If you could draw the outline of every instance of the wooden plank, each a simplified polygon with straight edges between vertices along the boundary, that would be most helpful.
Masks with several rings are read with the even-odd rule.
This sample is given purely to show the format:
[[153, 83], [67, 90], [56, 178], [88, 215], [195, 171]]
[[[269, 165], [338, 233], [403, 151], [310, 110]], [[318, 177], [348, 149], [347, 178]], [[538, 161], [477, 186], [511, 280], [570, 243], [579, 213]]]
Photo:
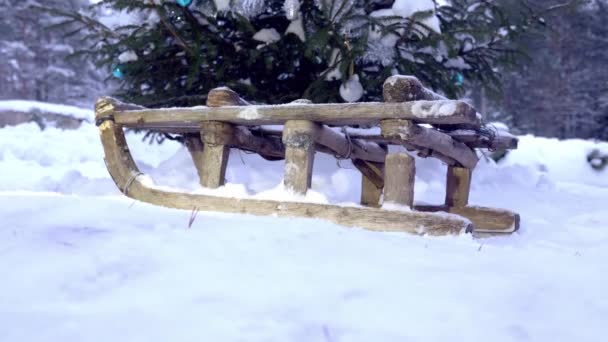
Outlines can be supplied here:
[[311, 185], [313, 162], [314, 164], [315, 144], [315, 140], [320, 126], [310, 121], [302, 120], [292, 120], [285, 123], [282, 140], [285, 147], [285, 169], [284, 182], [286, 189], [298, 194], [305, 194]]
[[468, 168], [474, 168], [478, 161], [478, 158], [475, 152], [464, 144], [454, 140], [453, 138], [446, 134], [433, 129], [422, 127], [408, 120], [382, 120], [381, 125], [382, 135], [388, 138], [399, 139], [414, 146], [426, 148], [435, 151], [456, 161], [461, 165]]
[[204, 146], [202, 141], [200, 135], [188, 135], [184, 137], [185, 146], [186, 146], [196, 168], [199, 179], [200, 184], [203, 184], [204, 157], [203, 156]]
[[446, 193], [445, 202], [446, 205], [452, 207], [464, 207], [468, 205], [472, 171], [466, 168], [452, 166], [448, 166], [447, 171]]
[[456, 140], [466, 144], [468, 146], [474, 148], [503, 149], [517, 149], [518, 145], [518, 138], [507, 132], [498, 131], [493, 133], [493, 136], [486, 136], [474, 130], [467, 130], [462, 129], [458, 130], [452, 131], [446, 133]]
[[234, 130], [231, 124], [220, 122], [204, 122], [201, 127], [201, 135], [204, 145], [202, 162], [203, 166], [201, 178], [201, 186], [209, 188], [217, 188], [225, 184], [225, 176], [230, 150], [230, 144], [233, 139], [233, 134]]
[[382, 120], [395, 118], [412, 120], [416, 122], [447, 125], [467, 123], [479, 127], [480, 122], [474, 109], [464, 101], [419, 101], [403, 103], [379, 103], [375, 102], [359, 103], [325, 104], [254, 105], [243, 107], [234, 106], [218, 107], [203, 107], [130, 110], [115, 112], [114, 117], [115, 122], [128, 127], [139, 128], [162, 127], [166, 125], [177, 127], [197, 127], [202, 121], [221, 121], [245, 125], [283, 124], [290, 120], [307, 120], [337, 125], [354, 124], [375, 124]]
[[439, 206], [435, 205], [416, 205], [415, 210], [423, 212], [446, 212], [458, 215], [469, 219], [475, 227], [475, 233], [486, 234], [506, 234], [516, 232], [520, 227], [520, 216], [513, 212], [507, 210], [483, 207], [472, 206], [460, 207]]
[[[361, 172], [362, 178], [362, 182], [361, 197], [360, 201], [362, 205], [372, 207], [379, 207], [381, 203], [384, 185], [384, 163], [377, 163], [356, 159], [352, 161], [354, 166]], [[387, 151], [383, 148], [385, 152]]]
[[384, 188], [384, 163], [380, 163], [370, 162], [358, 159], [351, 160], [353, 164], [362, 174], [365, 177], [378, 188]]
[[372, 207], [376, 208], [381, 206], [381, 203], [383, 191], [383, 187], [377, 187], [369, 178], [362, 174], [362, 182], [361, 197], [360, 202], [362, 206]]
[[[201, 177], [201, 186], [209, 188], [217, 188], [225, 184], [225, 177], [230, 151], [230, 144], [233, 143], [235, 130], [232, 124], [219, 121], [208, 121], [201, 124], [201, 137], [204, 145], [203, 154], [203, 167]], [[219, 107], [227, 104], [232, 105], [238, 105], [238, 94], [231, 92], [218, 89], [215, 91], [212, 90], [208, 96], [207, 103], [207, 107]]]
[[[454, 131], [444, 132], [455, 140], [463, 143], [470, 148], [504, 149], [516, 149], [518, 146], [518, 138], [506, 132], [496, 132], [494, 137], [488, 137], [483, 135], [479, 132], [472, 130], [456, 130]], [[354, 133], [350, 133], [349, 135], [353, 140], [366, 141], [378, 143], [392, 143], [391, 139], [381, 136], [383, 135]]]
[[329, 148], [334, 151], [337, 157], [349, 159], [361, 159], [369, 161], [383, 163], [386, 155], [386, 151], [376, 143], [359, 140], [353, 140], [343, 134], [336, 132], [330, 128], [325, 126], [322, 126], [317, 136], [316, 142]]
[[272, 136], [266, 137], [256, 136], [252, 134], [250, 130], [245, 127], [238, 126], [235, 127], [233, 139], [231, 143], [232, 146], [240, 149], [256, 153], [268, 160], [280, 160], [285, 158], [285, 147], [281, 141], [281, 137]]
[[386, 155], [385, 170], [384, 203], [393, 203], [405, 206], [412, 207], [414, 198], [415, 164], [414, 158], [405, 153], [395, 153]]
[[342, 207], [322, 204], [229, 198], [215, 196], [168, 191], [155, 186], [150, 179], [138, 170], [127, 147], [122, 128], [109, 119], [99, 126], [101, 139], [104, 150], [106, 163], [109, 172], [118, 187], [129, 197], [149, 203], [166, 207], [189, 210], [197, 209], [203, 211], [218, 211], [222, 212], [258, 215], [270, 215], [284, 217], [297, 217], [323, 219], [344, 226], [362, 228], [377, 231], [400, 232], [435, 235], [458, 234], [465, 231], [472, 232], [473, 226], [468, 221], [455, 216], [436, 215], [431, 213], [395, 211], [370, 208], [352, 207]]

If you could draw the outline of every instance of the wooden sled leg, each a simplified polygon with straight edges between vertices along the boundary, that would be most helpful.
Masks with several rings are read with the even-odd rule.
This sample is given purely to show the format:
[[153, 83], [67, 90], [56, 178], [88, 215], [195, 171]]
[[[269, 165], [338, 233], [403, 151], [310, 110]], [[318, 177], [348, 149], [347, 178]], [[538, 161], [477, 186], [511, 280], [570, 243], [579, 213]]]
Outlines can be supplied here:
[[384, 163], [371, 162], [358, 159], [353, 159], [352, 161], [354, 166], [361, 172], [362, 176], [361, 203], [364, 206], [373, 207], [377, 208], [381, 206], [381, 202], [384, 185]]
[[229, 156], [230, 148], [229, 144], [231, 143], [234, 132], [232, 125], [221, 122], [207, 122], [202, 125], [201, 130], [201, 136], [204, 143], [201, 180], [201, 186], [209, 188], [217, 188], [224, 185], [227, 165]]
[[397, 153], [393, 154], [388, 154], [386, 158], [385, 193], [384, 203], [393, 203], [411, 208], [413, 206], [414, 194], [415, 164], [414, 158], [405, 153]]
[[196, 208], [202, 211], [214, 211], [258, 215], [273, 215], [283, 217], [297, 217], [322, 219], [348, 227], [357, 227], [375, 231], [409, 232], [415, 234], [443, 235], [448, 234], [458, 234], [464, 232], [472, 232], [473, 226], [469, 221], [456, 216], [437, 215], [431, 213], [396, 211], [359, 207], [344, 207], [320, 204], [292, 202], [282, 202], [266, 200], [240, 199], [170, 191], [156, 187], [150, 179], [141, 173], [134, 162], [127, 145], [122, 128], [112, 120], [110, 106], [102, 99], [98, 106], [106, 110], [98, 114], [100, 134], [109, 173], [121, 191], [129, 197], [149, 203], [172, 208], [190, 210]]
[[304, 195], [311, 186], [312, 172], [314, 160], [316, 136], [319, 130], [319, 126], [314, 122], [303, 120], [292, 120], [285, 123], [283, 135], [283, 142], [285, 146], [285, 179], [284, 177], [285, 188], [298, 194]]
[[374, 208], [380, 207], [381, 203], [381, 199], [383, 191], [382, 187], [378, 187], [366, 176], [362, 174], [361, 197], [360, 201], [361, 205], [371, 207], [376, 207]]
[[191, 157], [196, 169], [199, 179], [200, 184], [203, 184], [204, 162], [203, 154], [204, 146], [200, 136], [198, 135], [188, 135], [184, 137], [185, 145]]
[[446, 206], [455, 207], [463, 207], [468, 205], [472, 173], [472, 170], [465, 168], [452, 166], [448, 166], [447, 172], [446, 189], [446, 195], [445, 202]]

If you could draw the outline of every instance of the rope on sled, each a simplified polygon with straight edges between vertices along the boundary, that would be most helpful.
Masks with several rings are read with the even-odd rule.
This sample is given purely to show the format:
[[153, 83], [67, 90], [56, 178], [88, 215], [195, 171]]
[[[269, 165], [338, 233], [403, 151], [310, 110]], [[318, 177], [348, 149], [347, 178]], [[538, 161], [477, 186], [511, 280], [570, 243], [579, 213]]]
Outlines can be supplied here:
[[138, 176], [145, 175], [141, 172], [134, 172], [136, 173], [132, 173], [131, 177], [129, 178], [125, 184], [124, 188], [122, 190], [123, 194], [128, 195], [129, 188]]

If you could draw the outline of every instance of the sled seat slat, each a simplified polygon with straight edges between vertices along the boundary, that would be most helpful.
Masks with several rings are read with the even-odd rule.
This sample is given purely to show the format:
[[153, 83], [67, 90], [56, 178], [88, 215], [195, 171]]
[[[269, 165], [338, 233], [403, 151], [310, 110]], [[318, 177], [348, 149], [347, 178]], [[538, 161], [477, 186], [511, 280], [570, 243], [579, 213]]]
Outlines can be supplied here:
[[467, 124], [479, 127], [481, 123], [474, 109], [465, 102], [452, 100], [442, 101], [423, 101], [400, 103], [366, 102], [360, 103], [328, 104], [303, 104], [263, 105], [212, 107], [203, 106], [188, 108], [147, 109], [127, 110], [116, 110], [114, 117], [115, 122], [126, 127], [146, 129], [167, 127], [186, 128], [195, 128], [205, 121], [220, 121], [249, 126], [282, 124], [290, 120], [308, 120], [333, 125], [363, 125], [376, 124], [385, 119], [406, 119], [421, 123], [450, 125], [457, 124]]

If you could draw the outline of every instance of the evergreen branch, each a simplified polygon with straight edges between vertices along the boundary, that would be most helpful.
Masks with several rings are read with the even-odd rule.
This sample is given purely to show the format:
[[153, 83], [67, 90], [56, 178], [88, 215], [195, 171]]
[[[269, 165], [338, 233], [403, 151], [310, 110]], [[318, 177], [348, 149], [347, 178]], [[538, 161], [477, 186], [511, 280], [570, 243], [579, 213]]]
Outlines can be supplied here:
[[193, 55], [193, 54], [192, 50], [188, 47], [186, 43], [178, 34], [175, 30], [172, 24], [171, 24], [166, 20], [164, 11], [163, 9], [163, 13], [159, 13], [159, 17], [164, 26], [177, 41], [178, 45], [180, 45], [188, 54]]
[[65, 11], [60, 9], [34, 5], [32, 9], [54, 14], [58, 16], [67, 18], [74, 22], [78, 22], [82, 24], [86, 27], [93, 30], [102, 32], [105, 36], [109, 36], [113, 38], [119, 39], [120, 37], [117, 33], [108, 27], [97, 20], [94, 19], [79, 12], [75, 12]]

